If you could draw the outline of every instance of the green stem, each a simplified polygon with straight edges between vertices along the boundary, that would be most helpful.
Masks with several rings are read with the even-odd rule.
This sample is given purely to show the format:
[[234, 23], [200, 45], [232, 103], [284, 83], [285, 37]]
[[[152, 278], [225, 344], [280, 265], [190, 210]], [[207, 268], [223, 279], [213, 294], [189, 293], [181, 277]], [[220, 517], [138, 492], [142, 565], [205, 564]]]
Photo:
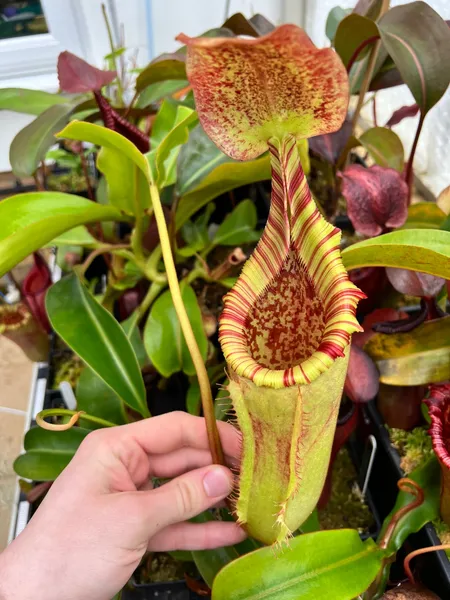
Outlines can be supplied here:
[[162, 250], [161, 245], [158, 245], [147, 260], [145, 264], [145, 273], [148, 279], [157, 283], [167, 284], [167, 278], [166, 274], [159, 271], [158, 266], [162, 256]]
[[188, 317], [182, 298], [174, 261], [171, 249], [170, 240], [158, 190], [155, 184], [150, 184], [150, 192], [160, 239], [162, 253], [164, 261], [169, 285], [174, 305], [198, 378], [202, 401], [203, 411], [206, 423], [208, 437], [213, 463], [224, 464], [224, 458], [219, 435], [215, 418], [211, 387], [205, 365]]
[[107, 31], [113, 62], [114, 62], [114, 69], [116, 72], [117, 77], [117, 81], [118, 99], [121, 105], [123, 105], [123, 87], [118, 68], [115, 54], [115, 50], [116, 50], [113, 38], [110, 24], [106, 9], [105, 4], [102, 3], [102, 11]]
[[156, 282], [152, 282], [144, 298], [139, 306], [133, 314], [133, 320], [128, 333], [129, 338], [136, 326], [138, 326], [141, 320], [150, 307], [161, 292], [166, 286], [166, 285]]

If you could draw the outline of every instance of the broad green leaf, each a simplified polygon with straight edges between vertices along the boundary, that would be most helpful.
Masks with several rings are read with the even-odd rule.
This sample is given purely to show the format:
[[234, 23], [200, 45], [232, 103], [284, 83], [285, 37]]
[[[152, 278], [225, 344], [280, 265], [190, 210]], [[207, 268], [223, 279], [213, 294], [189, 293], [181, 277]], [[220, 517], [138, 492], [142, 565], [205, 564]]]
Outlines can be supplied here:
[[151, 84], [168, 80], [187, 80], [186, 76], [185, 55], [178, 52], [171, 54], [163, 54], [152, 61], [138, 76], [136, 82], [136, 91], [141, 92]]
[[[235, 546], [229, 546], [208, 550], [192, 551], [192, 557], [199, 572], [207, 584], [211, 587], [218, 572], [229, 563], [238, 558], [241, 555]], [[210, 512], [204, 512], [191, 520], [197, 523], [203, 523], [215, 520]]]
[[97, 302], [73, 273], [62, 279], [51, 287], [46, 296], [46, 306], [49, 318], [55, 331], [94, 372], [130, 407], [144, 416], [149, 416], [144, 385], [137, 359], [129, 340], [121, 327], [110, 313]]
[[322, 531], [298, 536], [289, 541], [290, 548], [274, 558], [273, 548], [266, 547], [241, 557], [224, 567], [215, 578], [212, 590], [212, 600], [291, 600], [295, 599], [308, 600], [329, 600], [331, 590], [333, 600], [351, 600], [366, 590], [377, 574], [382, 564], [383, 553], [370, 538], [363, 543], [356, 530], [335, 530], [333, 531]]
[[10, 197], [0, 202], [0, 277], [32, 252], [44, 246], [63, 233], [85, 223], [109, 220], [128, 220], [117, 208], [109, 206], [102, 206], [78, 196], [56, 192], [33, 192]]
[[81, 225], [63, 233], [49, 242], [47, 246], [59, 246], [63, 245], [80, 246], [91, 248], [93, 248], [99, 245], [99, 241], [93, 237], [85, 226]]
[[213, 239], [213, 245], [217, 245], [234, 246], [259, 240], [260, 234], [255, 229], [257, 222], [257, 214], [255, 204], [250, 200], [242, 200], [234, 209], [223, 221], [217, 230]]
[[110, 203], [131, 213], [137, 214], [151, 205], [148, 184], [151, 176], [148, 163], [143, 154], [137, 149], [135, 145], [117, 132], [95, 124], [73, 121], [59, 133], [57, 137], [89, 142], [101, 146], [102, 150], [99, 155], [98, 164], [99, 169], [103, 170], [108, 186], [108, 198]]
[[150, 363], [147, 355], [141, 334], [139, 329], [136, 325], [135, 312], [126, 319], [126, 320], [121, 322], [121, 326], [128, 338], [130, 342], [138, 361], [140, 367], [142, 368]]
[[0, 110], [8, 110], [20, 113], [28, 114], [37, 116], [49, 108], [55, 105], [69, 103], [74, 99], [69, 96], [63, 96], [59, 94], [55, 94], [37, 90], [21, 88], [4, 88], [0, 90]]
[[448, 67], [450, 60], [450, 29], [443, 19], [430, 6], [423, 2], [414, 2], [392, 8], [379, 20], [378, 26], [383, 43], [420, 108], [422, 115], [426, 114], [438, 101], [444, 94], [450, 82], [450, 71]]
[[419, 271], [445, 278], [450, 280], [450, 232], [433, 230], [417, 229], [409, 229], [407, 230], [400, 230], [362, 241], [343, 250], [342, 255], [343, 263], [347, 270], [369, 266], [387, 266]]
[[[369, 18], [358, 14], [352, 13], [341, 20], [337, 28], [334, 40], [334, 45], [336, 50], [345, 66], [347, 66], [354, 53], [362, 43], [371, 38], [379, 36], [378, 28], [374, 21]], [[370, 45], [367, 45], [358, 55], [358, 61], [362, 59], [370, 50]]]
[[329, 40], [333, 43], [338, 27], [340, 23], [347, 15], [351, 13], [352, 9], [345, 9], [339, 6], [336, 6], [330, 10], [327, 19], [325, 27], [325, 31], [327, 36]]
[[[183, 371], [188, 375], [193, 377], [196, 373], [174, 307], [170, 291], [165, 291], [155, 302], [152, 307], [144, 329], [144, 344], [151, 362], [164, 377], [168, 377], [177, 371]], [[194, 292], [190, 286], [182, 284], [181, 288], [183, 301], [203, 359], [206, 360], [208, 344], [208, 340], [204, 331], [201, 312]]]
[[91, 369], [86, 366], [83, 370], [77, 383], [76, 391], [77, 409], [119, 425], [123, 424], [127, 422], [124, 409], [124, 403], [116, 393]]
[[446, 218], [446, 215], [438, 205], [433, 202], [419, 202], [419, 203], [408, 206], [408, 216], [406, 221], [402, 228], [403, 229], [440, 229]]
[[150, 138], [150, 145], [152, 149], [156, 149], [166, 136], [178, 122], [180, 122], [185, 115], [182, 113], [178, 116], [178, 110], [179, 106], [174, 100], [166, 99], [162, 103], [153, 123]]
[[14, 470], [19, 476], [36, 481], [53, 481], [69, 463], [79, 446], [90, 430], [79, 427], [73, 427], [66, 431], [59, 432], [46, 430], [39, 427], [33, 427], [25, 434], [24, 445], [25, 452], [14, 461]]
[[383, 167], [388, 167], [393, 168], [400, 172], [403, 172], [404, 162], [404, 151], [402, 142], [395, 132], [385, 127], [373, 127], [362, 134], [359, 138], [361, 143], [369, 153], [377, 164]]
[[[439, 516], [440, 494], [440, 467], [436, 457], [432, 458], [409, 474], [408, 478], [413, 480], [421, 487], [425, 494], [424, 502], [406, 515], [401, 519], [395, 529], [392, 537], [388, 546], [388, 551], [394, 553], [399, 550], [409, 535], [417, 532], [427, 523], [432, 521]], [[381, 540], [385, 531], [393, 516], [399, 510], [409, 504], [414, 500], [414, 495], [404, 491], [399, 491], [395, 505], [391, 512], [386, 518], [379, 536], [379, 540]]]
[[202, 214], [193, 221], [189, 220], [183, 226], [181, 230], [184, 241], [188, 244], [177, 251], [182, 256], [186, 257], [191, 256], [205, 248], [209, 244], [208, 225], [210, 218], [215, 209], [214, 203], [209, 203]]
[[388, 334], [376, 333], [363, 348], [376, 363], [380, 374], [380, 382], [392, 385], [424, 385], [434, 382], [444, 381], [450, 378], [450, 317], [427, 321], [410, 332], [404, 333]]
[[135, 105], [136, 108], [144, 108], [152, 104], [157, 102], [166, 97], [171, 96], [176, 92], [188, 86], [189, 85], [187, 80], [169, 80], [153, 83], [148, 86], [140, 93]]
[[74, 107], [72, 103], [65, 103], [52, 106], [39, 115], [35, 120], [20, 131], [15, 137], [10, 147], [9, 157], [12, 169], [14, 173], [17, 177], [28, 177], [33, 175], [41, 162], [44, 158], [50, 146], [56, 143], [55, 134], [69, 121], [69, 116], [73, 111]]
[[178, 231], [188, 219], [210, 201], [222, 194], [237, 187], [260, 181], [270, 179], [270, 158], [266, 155], [258, 159], [245, 162], [237, 162], [221, 164], [212, 170], [202, 181], [199, 185], [190, 191], [181, 198], [176, 215], [176, 228]]
[[186, 408], [188, 413], [199, 417], [201, 410], [201, 396], [200, 389], [197, 377], [193, 377], [190, 382], [188, 390], [186, 396]]
[[205, 177], [218, 166], [224, 163], [237, 163], [235, 161], [222, 152], [206, 134], [199, 123], [192, 131], [187, 142], [182, 148], [178, 158], [177, 167], [177, 178], [176, 189], [179, 196], [182, 196], [200, 184]]

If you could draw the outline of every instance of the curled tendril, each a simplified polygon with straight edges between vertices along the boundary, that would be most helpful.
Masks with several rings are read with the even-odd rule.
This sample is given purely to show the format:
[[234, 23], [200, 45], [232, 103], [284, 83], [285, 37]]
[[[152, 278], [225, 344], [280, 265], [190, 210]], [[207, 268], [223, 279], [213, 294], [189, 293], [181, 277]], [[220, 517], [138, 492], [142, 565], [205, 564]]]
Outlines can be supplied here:
[[[65, 431], [71, 428], [78, 422], [80, 415], [84, 414], [84, 411], [79, 411], [73, 414], [72, 415], [67, 423], [62, 424], [58, 424], [48, 423], [45, 419], [46, 416], [51, 416], [47, 413], [48, 414], [42, 414], [46, 411], [43, 411], [36, 416], [36, 421], [37, 425], [44, 429], [52, 431]], [[61, 413], [59, 416], [63, 416]]]
[[424, 500], [424, 491], [416, 482], [409, 478], [401, 478], [397, 483], [399, 490], [406, 493], [413, 495], [415, 499], [394, 513], [391, 520], [388, 525], [379, 546], [383, 549], [387, 549], [395, 529], [400, 520], [407, 514], [422, 504]]
[[438, 545], [425, 548], [421, 548], [410, 553], [405, 557], [404, 562], [404, 569], [407, 576], [412, 584], [416, 585], [415, 579], [413, 575], [411, 570], [410, 563], [412, 559], [419, 555], [436, 551], [445, 550], [450, 550], [450, 544], [441, 544], [443, 545]]

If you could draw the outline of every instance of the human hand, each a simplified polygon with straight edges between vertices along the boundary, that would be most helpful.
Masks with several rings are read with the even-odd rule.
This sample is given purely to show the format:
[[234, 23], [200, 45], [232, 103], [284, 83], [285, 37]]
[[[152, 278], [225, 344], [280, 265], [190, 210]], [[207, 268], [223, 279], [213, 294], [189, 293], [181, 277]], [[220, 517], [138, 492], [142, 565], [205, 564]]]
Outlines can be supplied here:
[[[187, 523], [188, 519], [215, 505], [230, 493], [233, 483], [232, 473], [225, 467], [212, 465], [204, 419], [178, 411], [131, 424], [92, 432], [83, 441], [71, 462], [54, 483], [38, 510], [22, 533], [0, 557], [0, 600], [109, 600], [125, 585], [147, 550], [204, 549], [235, 544], [245, 539], [245, 533], [233, 522]], [[218, 422], [219, 432], [228, 464], [236, 464], [239, 454], [239, 434], [231, 425]], [[152, 490], [151, 477], [173, 478], [171, 482]]]

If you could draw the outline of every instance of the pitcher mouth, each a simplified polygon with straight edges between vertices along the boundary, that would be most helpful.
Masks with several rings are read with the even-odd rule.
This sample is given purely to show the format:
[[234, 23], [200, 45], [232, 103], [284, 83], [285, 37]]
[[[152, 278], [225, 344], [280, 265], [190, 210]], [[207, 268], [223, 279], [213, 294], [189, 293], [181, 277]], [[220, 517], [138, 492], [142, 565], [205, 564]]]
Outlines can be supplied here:
[[5, 331], [17, 330], [27, 324], [30, 319], [30, 314], [26, 307], [22, 304], [17, 305], [4, 305], [0, 306], [0, 334]]
[[280, 141], [272, 139], [270, 145], [272, 164], [272, 192], [271, 207], [267, 224], [260, 242], [245, 266], [234, 288], [225, 296], [223, 312], [220, 319], [219, 339], [228, 364], [236, 373], [253, 381], [257, 385], [278, 388], [310, 383], [331, 366], [336, 358], [342, 357], [353, 332], [362, 330], [355, 317], [357, 302], [366, 296], [349, 281], [340, 256], [340, 231], [327, 222], [320, 214], [310, 193], [298, 156], [295, 138], [289, 136]]
[[440, 384], [430, 386], [430, 396], [423, 402], [428, 406], [431, 423], [429, 433], [432, 439], [433, 448], [436, 455], [441, 464], [450, 470], [450, 384]]

